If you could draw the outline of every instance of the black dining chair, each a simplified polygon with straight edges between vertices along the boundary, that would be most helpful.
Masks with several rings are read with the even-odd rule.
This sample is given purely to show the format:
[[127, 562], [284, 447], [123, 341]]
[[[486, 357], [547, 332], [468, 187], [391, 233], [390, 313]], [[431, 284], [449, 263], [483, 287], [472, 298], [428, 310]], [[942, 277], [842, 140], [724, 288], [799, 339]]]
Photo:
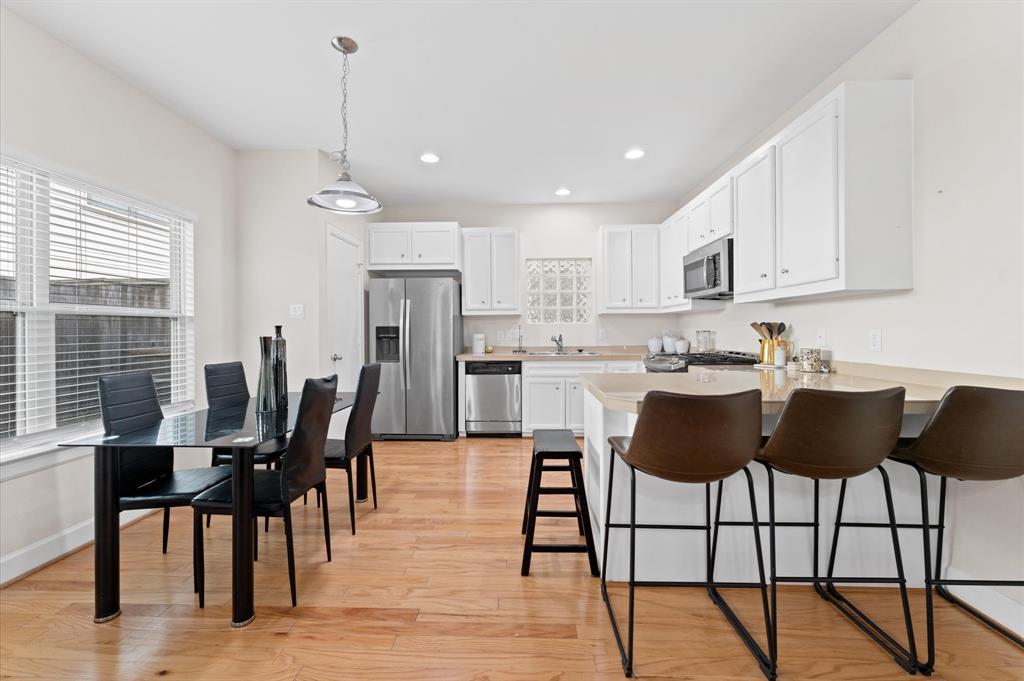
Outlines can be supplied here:
[[[292, 519], [289, 505], [310, 490], [315, 490], [322, 500], [323, 518], [327, 560], [331, 561], [330, 531], [326, 487], [326, 474], [323, 451], [336, 397], [337, 376], [321, 379], [307, 379], [304, 385], [293, 430], [285, 456], [281, 458], [279, 470], [254, 470], [254, 491], [253, 495], [254, 517], [281, 517], [284, 521], [292, 606], [297, 605]], [[194, 510], [195, 578], [200, 607], [204, 607], [204, 558], [202, 518], [203, 514], [232, 515], [232, 481], [226, 481], [207, 490], [191, 501]]]
[[[208, 409], [213, 412], [247, 404], [251, 396], [249, 392], [242, 361], [230, 362], [204, 365], [204, 371]], [[253, 457], [255, 465], [265, 465], [268, 470], [280, 459], [287, 449], [287, 437], [283, 437], [262, 443], [254, 451]], [[226, 448], [213, 448], [211, 466], [231, 465], [232, 460], [231, 450]], [[265, 525], [265, 531], [269, 531], [269, 517]], [[211, 518], [207, 516], [207, 527], [209, 527]]]
[[[196, 495], [230, 478], [230, 468], [198, 468], [174, 470], [174, 451], [172, 447], [160, 448], [144, 448], [118, 447], [119, 465], [119, 510], [148, 509], [164, 509], [162, 552], [167, 553], [171, 507], [188, 506]], [[101, 415], [105, 433], [114, 436], [137, 430], [155, 426], [164, 420], [152, 374], [147, 371], [99, 377], [97, 383]]]
[[360, 457], [365, 457], [369, 466], [374, 509], [377, 509], [377, 494], [372, 443], [371, 423], [379, 387], [381, 367], [379, 363], [364, 365], [361, 369], [354, 402], [346, 428], [344, 440], [328, 439], [324, 451], [326, 468], [346, 470], [348, 480], [348, 494], [352, 535], [356, 533], [355, 506], [352, 476], [352, 463]]

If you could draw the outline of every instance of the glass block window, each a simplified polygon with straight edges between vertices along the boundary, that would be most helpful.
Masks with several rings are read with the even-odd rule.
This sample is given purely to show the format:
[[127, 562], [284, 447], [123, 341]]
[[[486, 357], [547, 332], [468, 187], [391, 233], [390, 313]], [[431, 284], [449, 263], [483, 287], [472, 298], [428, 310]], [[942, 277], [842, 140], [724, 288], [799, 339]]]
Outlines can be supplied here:
[[582, 324], [591, 322], [592, 308], [592, 259], [527, 259], [527, 322], [541, 324]]

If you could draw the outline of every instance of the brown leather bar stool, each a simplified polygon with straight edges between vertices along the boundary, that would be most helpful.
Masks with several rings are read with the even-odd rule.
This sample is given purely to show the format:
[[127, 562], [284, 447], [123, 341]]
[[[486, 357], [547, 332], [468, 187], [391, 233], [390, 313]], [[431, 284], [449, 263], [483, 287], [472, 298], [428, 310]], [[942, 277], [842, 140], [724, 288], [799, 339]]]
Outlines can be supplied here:
[[[812, 583], [816, 591], [890, 654], [906, 672], [917, 672], [916, 647], [889, 478], [881, 465], [896, 446], [901, 428], [905, 390], [901, 387], [877, 391], [847, 392], [796, 388], [787, 400], [775, 429], [758, 457], [768, 473], [771, 600], [770, 652], [773, 672], [777, 671], [778, 656], [777, 637], [778, 626], [777, 585], [781, 583]], [[897, 577], [838, 577], [834, 574], [839, 527], [842, 522], [847, 480], [877, 470], [881, 476], [889, 521], [885, 526], [891, 531]], [[897, 584], [900, 590], [908, 643], [905, 648], [839, 592], [836, 583], [861, 584]], [[814, 483], [814, 519], [812, 523], [775, 521], [775, 471], [812, 479]], [[776, 570], [776, 527], [813, 526], [813, 569], [811, 576], [779, 576]], [[818, 575], [819, 485], [820, 480], [840, 480], [835, 529], [826, 577]]]
[[[926, 592], [927, 659], [918, 666], [923, 673], [930, 673], [935, 667], [935, 644], [932, 588], [942, 597], [1024, 649], [1024, 639], [950, 593], [946, 586], [1024, 586], [1024, 581], [944, 579], [941, 566], [947, 481], [951, 477], [961, 481], [998, 481], [1024, 476], [1024, 391], [957, 385], [946, 392], [938, 408], [917, 438], [901, 444], [891, 458], [914, 468], [919, 474], [921, 501], [921, 524], [900, 526], [922, 528]], [[940, 485], [937, 525], [930, 525], [926, 474], [940, 476]], [[937, 542], [933, 572], [930, 546], [930, 532], [937, 529]]]
[[[618, 647], [625, 677], [633, 676], [635, 587], [706, 587], [711, 597], [756, 659], [763, 673], [770, 679], [775, 679], [770, 659], [718, 592], [716, 588], [760, 588], [766, 628], [770, 626], [769, 607], [752, 477], [747, 466], [758, 452], [761, 439], [761, 391], [753, 390], [729, 395], [713, 396], [686, 395], [655, 391], [646, 394], [632, 437], [611, 437], [607, 503], [602, 564], [601, 589]], [[721, 481], [742, 470], [746, 474], [759, 576], [759, 582], [719, 582], [714, 580], [712, 548], [711, 483]], [[635, 571], [635, 537], [637, 530], [662, 529], [702, 531], [706, 533], [706, 579], [702, 581], [637, 581]], [[679, 483], [702, 484], [705, 488], [705, 524], [670, 525], [638, 523], [636, 517], [636, 470], [656, 478]], [[607, 591], [608, 549], [611, 529], [629, 529], [628, 630], [624, 646]], [[612, 523], [611, 518], [615, 460], [618, 455], [627, 466], [630, 474], [630, 523]]]

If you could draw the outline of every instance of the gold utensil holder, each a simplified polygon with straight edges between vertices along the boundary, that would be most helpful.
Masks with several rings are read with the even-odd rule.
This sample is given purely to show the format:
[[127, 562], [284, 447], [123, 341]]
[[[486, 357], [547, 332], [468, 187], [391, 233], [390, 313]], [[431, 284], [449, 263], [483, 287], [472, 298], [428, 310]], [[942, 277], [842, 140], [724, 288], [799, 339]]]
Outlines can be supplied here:
[[760, 346], [759, 357], [759, 364], [766, 365], [775, 365], [775, 350], [781, 346], [788, 358], [790, 350], [790, 341], [783, 339], [775, 338], [773, 339], [759, 339]]

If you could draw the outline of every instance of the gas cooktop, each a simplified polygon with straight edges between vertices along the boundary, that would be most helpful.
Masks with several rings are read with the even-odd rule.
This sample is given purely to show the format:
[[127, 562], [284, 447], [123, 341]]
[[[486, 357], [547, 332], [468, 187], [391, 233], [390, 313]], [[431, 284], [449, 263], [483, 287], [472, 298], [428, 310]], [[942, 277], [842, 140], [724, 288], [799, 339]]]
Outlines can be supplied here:
[[644, 362], [647, 372], [667, 372], [686, 371], [688, 366], [706, 365], [754, 365], [757, 361], [756, 354], [734, 351], [709, 351], [711, 352], [688, 353], [652, 353], [646, 356]]

